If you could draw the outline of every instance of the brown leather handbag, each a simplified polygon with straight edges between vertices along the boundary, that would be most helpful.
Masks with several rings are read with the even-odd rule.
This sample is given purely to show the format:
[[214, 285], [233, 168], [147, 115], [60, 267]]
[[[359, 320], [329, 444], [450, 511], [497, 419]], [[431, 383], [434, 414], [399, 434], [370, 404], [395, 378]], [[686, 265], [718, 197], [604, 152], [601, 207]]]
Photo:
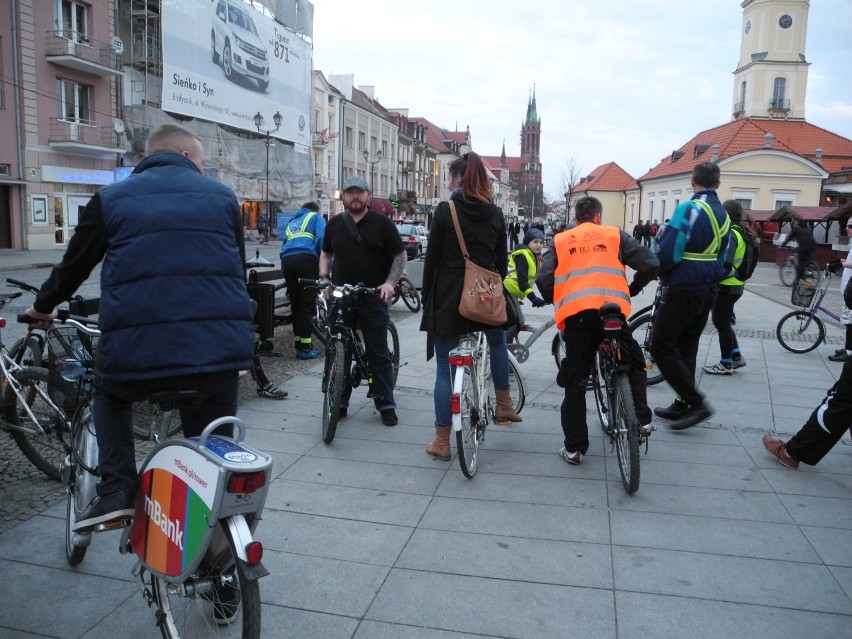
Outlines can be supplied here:
[[479, 266], [471, 260], [460, 228], [454, 202], [450, 199], [449, 204], [451, 216], [455, 229], [461, 251], [465, 261], [465, 272], [461, 298], [459, 302], [458, 311], [461, 316], [475, 322], [491, 326], [501, 326], [507, 322], [506, 300], [504, 296], [502, 278], [499, 274]]

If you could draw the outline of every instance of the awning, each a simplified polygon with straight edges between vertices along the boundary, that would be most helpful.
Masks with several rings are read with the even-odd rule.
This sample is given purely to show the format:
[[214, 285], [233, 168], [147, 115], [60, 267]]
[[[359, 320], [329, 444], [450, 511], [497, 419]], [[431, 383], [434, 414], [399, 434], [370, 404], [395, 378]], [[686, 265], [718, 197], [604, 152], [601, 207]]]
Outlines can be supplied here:
[[393, 206], [389, 200], [380, 198], [375, 198], [375, 197], [371, 199], [370, 209], [375, 211], [390, 216], [394, 216], [395, 210]]
[[772, 216], [777, 211], [771, 210], [747, 210], [743, 212], [747, 219], [753, 222], [765, 222], [769, 221]]
[[852, 193], [852, 182], [844, 182], [846, 183], [825, 184], [822, 191], [830, 191], [838, 193]]
[[782, 222], [790, 222], [796, 220], [803, 220], [809, 222], [823, 222], [840, 219], [849, 214], [845, 207], [828, 207], [784, 206], [773, 214], [770, 218], [770, 220]]

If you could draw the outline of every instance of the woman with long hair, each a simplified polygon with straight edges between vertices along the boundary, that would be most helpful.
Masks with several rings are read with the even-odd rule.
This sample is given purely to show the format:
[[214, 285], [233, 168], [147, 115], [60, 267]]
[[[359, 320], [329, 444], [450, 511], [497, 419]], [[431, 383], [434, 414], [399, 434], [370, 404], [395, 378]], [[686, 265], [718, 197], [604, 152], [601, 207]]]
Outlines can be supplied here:
[[[426, 447], [426, 452], [441, 460], [450, 460], [449, 439], [452, 421], [450, 398], [452, 393], [448, 353], [458, 345], [461, 335], [484, 330], [490, 349], [491, 370], [496, 394], [495, 420], [499, 425], [523, 421], [515, 412], [509, 391], [508, 358], [503, 328], [471, 322], [457, 312], [462, 292], [465, 268], [463, 255], [457, 238], [448, 202], [440, 202], [434, 213], [423, 272], [423, 316], [420, 329], [427, 332], [427, 359], [436, 356], [436, 373], [434, 394], [436, 438]], [[506, 226], [502, 210], [492, 202], [490, 179], [479, 155], [470, 152], [452, 162], [449, 168], [450, 199], [454, 203], [460, 227], [471, 260], [479, 266], [498, 273], [505, 279], [507, 272]]]

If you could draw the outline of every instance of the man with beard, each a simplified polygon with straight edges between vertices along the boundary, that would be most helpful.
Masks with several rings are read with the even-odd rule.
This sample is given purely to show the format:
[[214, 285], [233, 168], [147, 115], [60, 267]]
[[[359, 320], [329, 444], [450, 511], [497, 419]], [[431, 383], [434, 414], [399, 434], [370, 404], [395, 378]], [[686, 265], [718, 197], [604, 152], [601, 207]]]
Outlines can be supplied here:
[[[360, 284], [378, 289], [378, 295], [361, 295], [350, 303], [347, 309], [352, 319], [357, 321], [362, 332], [373, 378], [369, 393], [386, 426], [395, 426], [398, 422], [393, 394], [394, 383], [391, 357], [387, 343], [389, 315], [388, 301], [393, 295], [396, 283], [403, 274], [407, 261], [406, 252], [397, 228], [389, 218], [369, 209], [371, 191], [367, 181], [362, 176], [352, 176], [344, 181], [342, 187], [343, 213], [331, 218], [326, 227], [319, 264], [320, 279], [331, 280], [335, 285]], [[345, 387], [340, 412], [341, 418], [346, 416], [352, 387]]]

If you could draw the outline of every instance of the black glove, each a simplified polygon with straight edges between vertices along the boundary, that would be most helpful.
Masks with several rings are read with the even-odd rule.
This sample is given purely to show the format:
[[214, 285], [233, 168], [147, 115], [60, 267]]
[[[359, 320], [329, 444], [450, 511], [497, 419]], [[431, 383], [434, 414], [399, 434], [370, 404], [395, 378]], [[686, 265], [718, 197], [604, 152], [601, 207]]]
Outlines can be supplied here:
[[534, 308], [538, 308], [546, 305], [546, 302], [541, 298], [532, 293], [530, 293], [527, 298], [531, 303]]
[[637, 285], [638, 284], [634, 281], [629, 284], [629, 293], [631, 297], [634, 297], [640, 293], [644, 287]]
[[841, 259], [837, 259], [832, 261], [827, 264], [826, 269], [835, 275], [841, 275], [843, 270], [843, 265]]

